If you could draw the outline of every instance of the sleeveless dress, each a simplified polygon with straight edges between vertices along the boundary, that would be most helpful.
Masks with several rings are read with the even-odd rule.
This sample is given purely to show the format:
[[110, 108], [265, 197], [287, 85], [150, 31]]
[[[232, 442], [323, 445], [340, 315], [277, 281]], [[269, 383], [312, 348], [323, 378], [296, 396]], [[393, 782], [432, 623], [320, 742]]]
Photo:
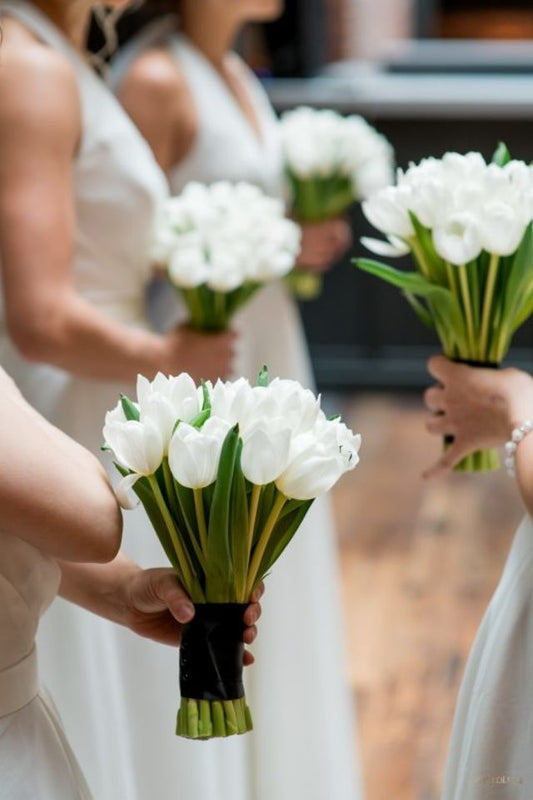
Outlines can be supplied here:
[[[229, 795], [244, 800], [353, 800], [361, 796], [354, 729], [354, 701], [347, 688], [342, 630], [343, 626], [335, 535], [328, 498], [318, 498], [292, 543], [267, 578], [258, 638], [253, 648], [257, 663], [245, 673], [247, 693], [256, 728], [246, 740], [249, 792]], [[160, 20], [120, 53], [111, 72], [116, 89], [132, 61], [148, 46], [163, 42], [178, 61], [193, 97], [199, 122], [197, 138], [189, 155], [168, 174], [172, 194], [178, 194], [190, 179], [208, 183], [218, 180], [245, 181], [259, 185], [271, 195], [282, 195], [282, 157], [276, 117], [258, 81], [239, 58], [234, 57], [261, 126], [260, 141], [222, 79], [206, 59], [180, 34], [167, 35], [168, 23]], [[312, 386], [312, 372], [297, 308], [282, 281], [263, 288], [234, 320], [241, 337], [235, 373], [254, 381], [262, 364], [268, 364], [271, 375], [296, 379], [306, 386]], [[157, 280], [151, 287], [149, 313], [153, 325], [162, 331], [186, 316], [169, 284]], [[199, 795], [181, 794], [182, 800], [195, 800]]]
[[443, 800], [528, 800], [533, 794], [533, 521], [526, 516], [516, 534], [500, 582], [485, 614], [468, 660], [457, 703], [442, 794]]
[[53, 704], [45, 691], [39, 689], [35, 636], [40, 616], [56, 595], [60, 578], [60, 571], [57, 563], [26, 542], [3, 532], [0, 536], [0, 797], [4, 800], [90, 800], [90, 793], [66, 738]]
[[[152, 272], [147, 256], [155, 210], [169, 190], [149, 148], [114, 97], [67, 40], [42, 12], [30, 2], [1, 0], [0, 13], [15, 17], [43, 42], [63, 54], [72, 67], [77, 80], [82, 116], [82, 138], [73, 168], [76, 227], [74, 244], [73, 275], [77, 291], [112, 319], [131, 326], [147, 326], [144, 295]], [[59, 598], [43, 618], [38, 634], [42, 682], [50, 688], [81, 766], [96, 800], [146, 800], [166, 797], [178, 785], [179, 775], [170, 746], [158, 748], [153, 731], [144, 731], [143, 703], [150, 704], [149, 687], [159, 684], [157, 661], [151, 664], [152, 644]], [[46, 418], [94, 453], [100, 453], [104, 415], [116, 402], [120, 392], [133, 393], [134, 387], [121, 382], [86, 379], [45, 364], [30, 363], [16, 351], [6, 329], [4, 303], [0, 295], [0, 361], [26, 397]], [[130, 538], [154, 536], [141, 508], [125, 515], [125, 549]], [[158, 735], [174, 744], [172, 715]], [[167, 707], [177, 691], [175, 678], [167, 687]], [[3, 774], [0, 770], [0, 796], [3, 800]], [[165, 779], [157, 780], [158, 764]], [[161, 551], [157, 564], [167, 563]], [[168, 649], [173, 654], [177, 670], [177, 653]], [[157, 695], [153, 702], [163, 705]], [[41, 798], [37, 791], [31, 798]]]

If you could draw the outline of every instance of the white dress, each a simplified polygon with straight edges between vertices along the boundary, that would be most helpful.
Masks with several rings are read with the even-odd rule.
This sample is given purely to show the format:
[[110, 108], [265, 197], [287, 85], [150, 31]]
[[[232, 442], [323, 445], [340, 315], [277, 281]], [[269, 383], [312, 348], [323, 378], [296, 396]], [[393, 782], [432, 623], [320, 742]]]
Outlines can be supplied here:
[[[157, 800], [166, 796], [179, 785], [180, 769], [175, 765], [172, 709], [177, 702], [176, 677], [164, 687], [160, 682], [156, 645], [59, 599], [42, 619], [38, 637], [42, 680], [51, 690], [78, 759], [96, 800]], [[16, 17], [42, 41], [62, 53], [71, 64], [77, 80], [82, 116], [82, 136], [74, 167], [74, 193], [76, 217], [73, 270], [76, 290], [108, 316], [130, 326], [145, 326], [145, 292], [151, 273], [147, 254], [156, 206], [167, 193], [167, 184], [145, 142], [113, 96], [67, 40], [33, 4], [21, 0], [1, 1], [0, 13]], [[0, 296], [0, 361], [16, 382], [28, 401], [53, 423], [98, 455], [100, 451], [104, 413], [116, 403], [120, 391], [131, 393], [134, 387], [119, 382], [84, 379], [44, 364], [33, 364], [22, 358], [11, 342], [6, 328], [3, 301]], [[125, 516], [125, 542], [136, 536], [152, 540], [153, 534], [141, 508]], [[154, 705], [153, 715], [169, 710], [159, 732], [145, 728], [144, 704]], [[168, 647], [168, 657], [173, 656], [177, 673], [178, 654]], [[161, 564], [166, 562], [161, 551], [153, 559]], [[4, 800], [2, 778], [0, 770], [0, 797]], [[49, 800], [64, 800], [60, 793]], [[166, 740], [160, 746], [156, 737]]]
[[0, 534], [0, 797], [4, 800], [90, 800], [89, 790], [66, 738], [53, 704], [45, 691], [39, 689], [35, 636], [40, 616], [56, 595], [60, 578], [60, 572], [57, 563], [26, 542], [8, 534]]
[[[346, 685], [343, 625], [335, 535], [328, 498], [318, 499], [292, 543], [267, 578], [258, 638], [253, 648], [257, 664], [246, 672], [247, 693], [256, 729], [246, 738], [248, 789], [228, 794], [232, 800], [353, 800], [361, 796], [354, 728], [354, 701]], [[177, 195], [188, 181], [242, 180], [255, 183], [273, 195], [281, 195], [282, 162], [276, 117], [259, 83], [241, 61], [237, 62], [260, 124], [260, 142], [224, 82], [205, 58], [181, 35], [164, 37], [168, 47], [178, 60], [194, 100], [200, 128], [191, 152], [169, 175], [171, 192]], [[271, 375], [297, 379], [307, 386], [312, 386], [312, 372], [297, 307], [281, 281], [262, 290], [237, 317], [235, 326], [240, 332], [240, 347], [235, 372], [254, 381], [262, 364], [268, 364]], [[152, 285], [149, 313], [153, 324], [163, 330], [184, 317], [184, 309], [178, 305], [175, 292], [165, 283]], [[148, 33], [122, 53], [113, 71], [116, 87], [132, 59], [155, 39]], [[195, 800], [201, 795], [181, 793], [182, 800]], [[159, 38], [165, 22], [153, 26]], [[220, 791], [212, 795], [214, 800], [227, 797]]]
[[533, 794], [533, 521], [526, 517], [517, 531], [499, 584], [486, 612], [469, 657], [457, 704], [442, 794], [443, 800], [530, 800]]

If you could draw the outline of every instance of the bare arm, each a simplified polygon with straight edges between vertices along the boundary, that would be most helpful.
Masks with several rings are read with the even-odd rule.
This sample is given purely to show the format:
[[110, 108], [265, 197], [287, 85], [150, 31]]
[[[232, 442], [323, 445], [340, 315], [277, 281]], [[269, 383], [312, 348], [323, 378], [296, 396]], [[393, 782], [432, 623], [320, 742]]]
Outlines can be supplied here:
[[120, 511], [101, 465], [90, 453], [49, 424], [25, 402], [11, 380], [0, 369], [0, 531], [18, 536], [53, 557], [81, 561], [109, 561], [114, 557], [120, 545], [122, 522]]
[[119, 92], [119, 98], [124, 107], [150, 145], [161, 168], [166, 171], [180, 163], [194, 144], [198, 131], [194, 102], [183, 75], [175, 59], [163, 49], [158, 48], [147, 51], [136, 60], [125, 77]]
[[[441, 355], [429, 360], [429, 372], [440, 382], [426, 391], [425, 396], [426, 405], [430, 412], [426, 425], [429, 431], [438, 435], [451, 434], [455, 441], [443, 454], [437, 463], [425, 473], [428, 478], [450, 469], [466, 455], [477, 450], [501, 446], [510, 439], [512, 430], [528, 419], [533, 421], [533, 378], [525, 372], [514, 369], [495, 370], [475, 368], [453, 363]], [[533, 434], [528, 434], [516, 450], [516, 478], [523, 501], [529, 513], [533, 516]]]
[[2, 252], [2, 274], [8, 327], [14, 343], [28, 359], [50, 363], [76, 374], [104, 379], [132, 380], [138, 372], [151, 376], [158, 370], [173, 373], [185, 370], [197, 375], [198, 352], [203, 353], [202, 378], [229, 372], [232, 348], [231, 334], [203, 337], [181, 328], [163, 337], [116, 323], [77, 293], [72, 280], [74, 214], [73, 191], [73, 164], [81, 133], [79, 101], [75, 79], [70, 66], [60, 55], [37, 43], [17, 48], [6, 40], [0, 72], [0, 240]]
[[[137, 634], [165, 644], [177, 646], [181, 639], [181, 626], [194, 617], [194, 606], [177, 580], [172, 568], [159, 568], [143, 570], [120, 553], [112, 563], [104, 565], [61, 563], [62, 577], [60, 592], [63, 597], [84, 607], [93, 612], [114, 622], [125, 626]], [[263, 591], [261, 586], [254, 594], [252, 601], [245, 613], [244, 620], [247, 627], [244, 634], [244, 640], [248, 645], [256, 638], [256, 624], [261, 612], [259, 601]], [[247, 652], [244, 663], [252, 663], [253, 657]]]

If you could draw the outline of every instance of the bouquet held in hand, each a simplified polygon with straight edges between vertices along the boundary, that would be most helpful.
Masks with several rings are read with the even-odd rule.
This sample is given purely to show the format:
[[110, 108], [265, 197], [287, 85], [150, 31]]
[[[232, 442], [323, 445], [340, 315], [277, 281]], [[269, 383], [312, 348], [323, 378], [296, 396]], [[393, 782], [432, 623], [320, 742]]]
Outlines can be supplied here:
[[244, 733], [253, 727], [242, 684], [244, 612], [250, 596], [290, 542], [316, 496], [328, 491], [345, 472], [358, 464], [359, 438], [338, 419], [327, 419], [313, 393], [292, 380], [273, 380], [270, 384], [265, 369], [254, 388], [245, 379], [197, 386], [188, 374], [168, 378], [159, 373], [152, 382], [139, 375], [135, 401], [125, 397], [107, 414], [104, 429], [105, 448], [113, 452], [122, 479], [116, 492], [125, 506], [130, 489], [134, 491], [143, 505], [166, 554], [197, 609], [193, 621], [184, 627], [180, 658], [180, 684], [182, 700], [177, 719], [177, 735], [200, 739]]
[[258, 187], [244, 183], [217, 182], [209, 186], [198, 183], [189, 183], [181, 195], [168, 199], [161, 208], [158, 216], [152, 250], [152, 255], [156, 263], [164, 267], [169, 280], [182, 297], [188, 310], [191, 325], [201, 331], [222, 330], [228, 327], [234, 313], [263, 285], [286, 275], [293, 267], [300, 249], [300, 228], [293, 222], [285, 218], [283, 202], [265, 195]]
[[[363, 211], [370, 222], [387, 237], [386, 241], [366, 238], [362, 240], [366, 247], [381, 256], [398, 256], [411, 253], [416, 270], [411, 272], [396, 269], [375, 260], [357, 259], [357, 266], [399, 288], [421, 320], [437, 332], [445, 354], [452, 359], [476, 365], [498, 366], [508, 351], [513, 334], [533, 312], [533, 168], [521, 161], [511, 160], [506, 147], [500, 144], [490, 164], [478, 153], [446, 153], [441, 159], [427, 158], [403, 171], [398, 170], [398, 185], [381, 190], [363, 203]], [[457, 468], [465, 470], [490, 470], [500, 466], [496, 451], [484, 451], [467, 457]]]
[[[377, 190], [393, 182], [393, 151], [387, 140], [357, 114], [345, 117], [331, 110], [319, 110], [307, 107], [299, 107], [283, 114], [280, 123], [286, 175], [293, 214], [302, 223], [320, 222], [340, 216], [356, 201], [364, 199]], [[297, 268], [288, 278], [297, 294], [303, 297], [317, 295], [321, 286], [321, 277]]]

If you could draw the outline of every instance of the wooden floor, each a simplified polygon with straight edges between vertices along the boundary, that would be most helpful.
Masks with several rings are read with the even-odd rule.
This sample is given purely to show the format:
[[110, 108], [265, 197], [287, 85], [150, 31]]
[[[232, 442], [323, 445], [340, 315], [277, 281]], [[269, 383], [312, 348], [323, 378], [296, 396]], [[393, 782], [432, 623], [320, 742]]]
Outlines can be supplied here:
[[334, 501], [340, 541], [343, 590], [348, 636], [349, 676], [357, 709], [360, 759], [365, 776], [366, 800], [437, 800], [456, 696], [468, 651], [485, 608], [497, 583], [521, 510], [514, 484], [502, 473], [472, 476], [456, 475], [431, 482], [422, 482], [420, 474], [438, 455], [440, 443], [425, 432], [420, 401], [413, 396], [365, 395], [358, 398], [327, 396], [326, 405], [341, 411], [348, 424], [363, 435], [360, 465], [335, 488]]

